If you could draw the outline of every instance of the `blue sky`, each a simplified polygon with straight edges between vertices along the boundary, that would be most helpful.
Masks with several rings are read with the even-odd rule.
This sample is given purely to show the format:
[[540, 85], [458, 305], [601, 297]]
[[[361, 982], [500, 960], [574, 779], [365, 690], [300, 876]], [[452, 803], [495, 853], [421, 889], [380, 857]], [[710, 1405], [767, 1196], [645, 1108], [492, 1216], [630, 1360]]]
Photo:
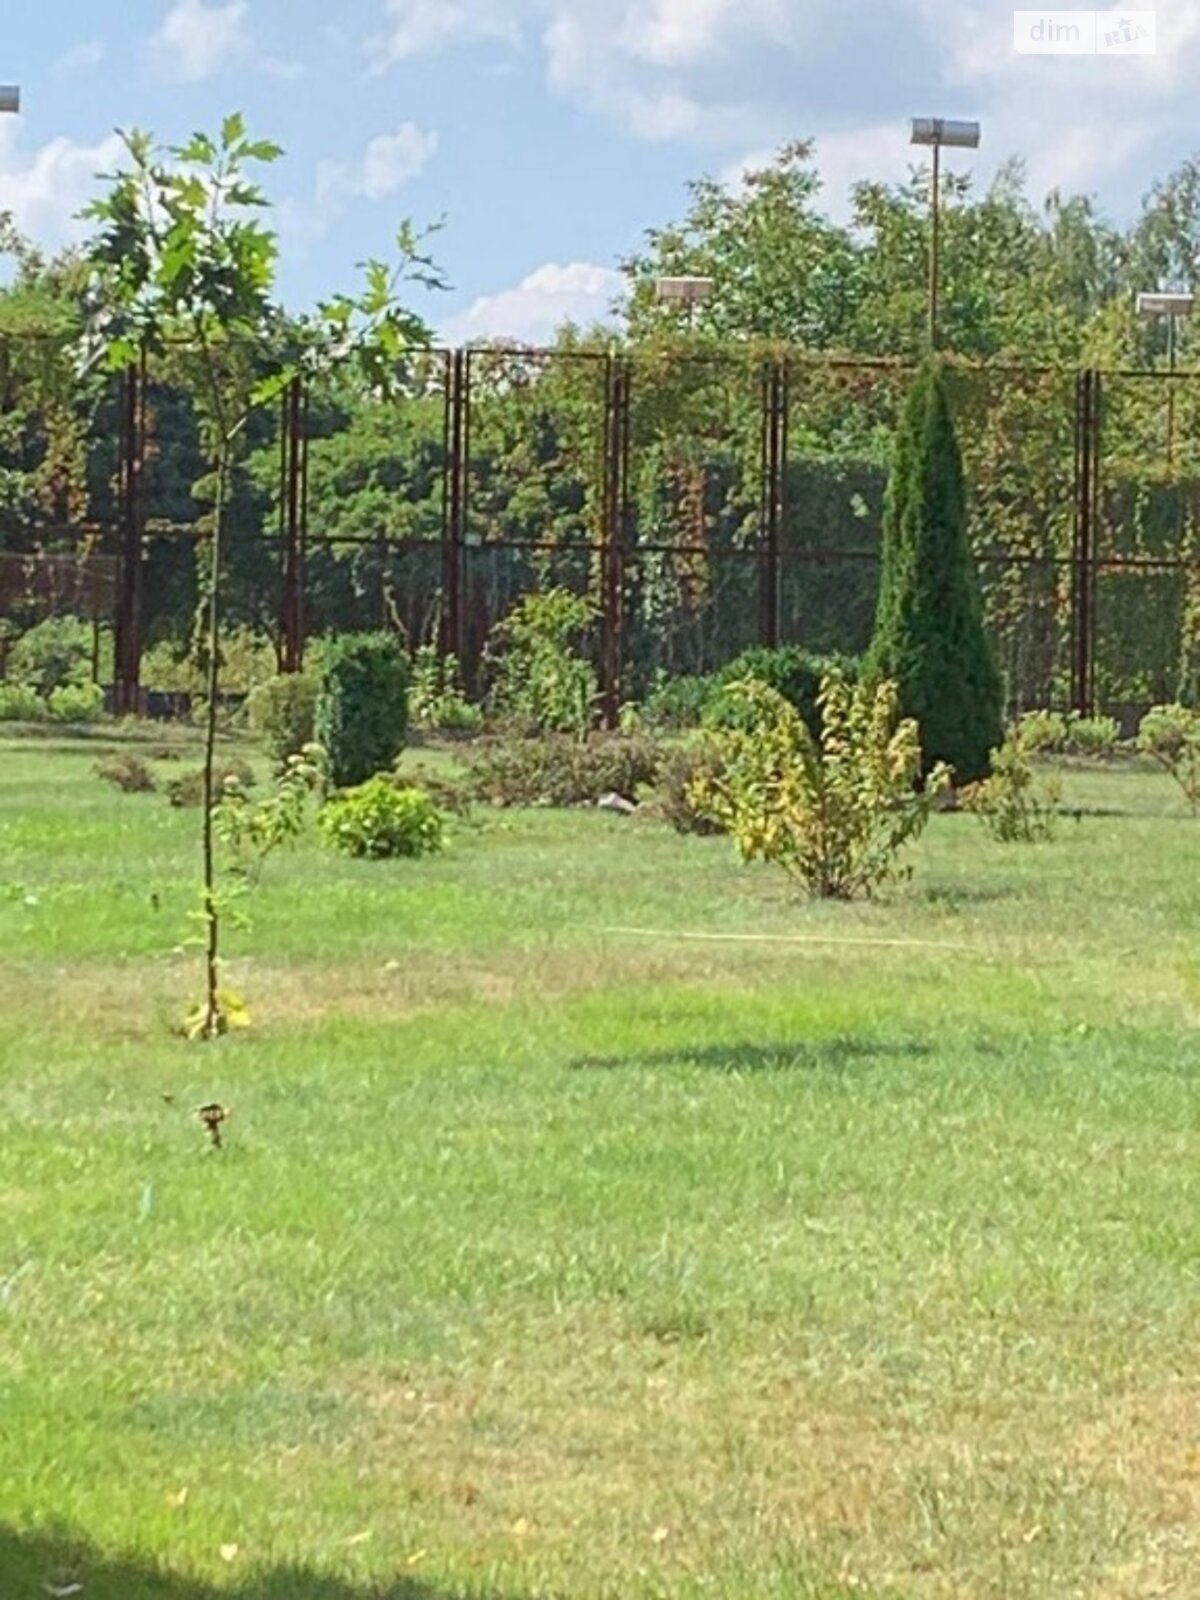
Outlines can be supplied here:
[[8, 6], [0, 36], [0, 80], [21, 82], [24, 114], [0, 119], [0, 207], [48, 246], [67, 242], [96, 172], [115, 160], [114, 127], [140, 125], [171, 141], [241, 108], [255, 133], [277, 139], [288, 154], [270, 178], [284, 244], [283, 293], [296, 306], [352, 282], [355, 262], [386, 249], [399, 216], [448, 220], [436, 250], [455, 287], [423, 310], [445, 335], [545, 338], [564, 315], [587, 318], [604, 308], [618, 285], [614, 268], [649, 226], [680, 213], [686, 179], [704, 170], [730, 177], [787, 138], [816, 136], [830, 210], [842, 210], [848, 185], [858, 176], [902, 177], [910, 162], [905, 119], [911, 112], [982, 118], [985, 146], [971, 162], [984, 180], [1004, 156], [1023, 155], [1036, 193], [1055, 185], [1097, 193], [1117, 217], [1129, 215], [1152, 180], [1194, 149], [1195, 85], [1200, 69], [1200, 0], [1175, 0], [1158, 10], [1158, 54], [1145, 58], [1029, 58], [1012, 49], [1012, 7], [978, 0], [469, 0], [120, 0], [24, 0]]

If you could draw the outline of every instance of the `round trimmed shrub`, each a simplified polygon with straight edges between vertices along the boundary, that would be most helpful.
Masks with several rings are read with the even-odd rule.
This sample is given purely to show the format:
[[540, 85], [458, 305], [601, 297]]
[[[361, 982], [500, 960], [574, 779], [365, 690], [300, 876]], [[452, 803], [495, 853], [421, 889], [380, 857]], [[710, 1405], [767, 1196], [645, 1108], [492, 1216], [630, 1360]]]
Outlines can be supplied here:
[[732, 684], [749, 679], [764, 684], [778, 693], [797, 711], [815, 739], [820, 740], [823, 722], [819, 702], [822, 681], [835, 671], [850, 685], [856, 682], [860, 665], [854, 658], [846, 656], [819, 656], [794, 645], [774, 648], [757, 647], [746, 650], [717, 675], [704, 712], [703, 723], [710, 727], [736, 726], [742, 713], [737, 697], [728, 693]]
[[97, 684], [87, 683], [79, 685], [64, 684], [50, 693], [48, 700], [48, 713], [52, 721], [68, 724], [93, 724], [103, 717], [104, 698], [103, 692]]
[[328, 646], [316, 707], [314, 737], [327, 753], [330, 781], [337, 788], [351, 788], [392, 767], [404, 746], [408, 725], [409, 661], [401, 639], [384, 633], [345, 635]]
[[250, 696], [247, 707], [251, 728], [262, 737], [267, 753], [273, 762], [281, 766], [315, 740], [315, 720], [319, 686], [315, 677], [299, 673], [279, 676], [255, 687]]
[[0, 686], [0, 722], [44, 722], [49, 716], [47, 703], [32, 686], [22, 683], [2, 682]]
[[10, 651], [7, 674], [14, 681], [29, 685], [45, 698], [60, 687], [84, 685], [90, 679], [93, 642], [91, 625], [76, 616], [48, 617], [18, 638]]
[[362, 785], [333, 797], [319, 813], [318, 824], [323, 837], [335, 848], [354, 857], [369, 859], [413, 858], [441, 851], [445, 842], [445, 820], [428, 794], [418, 788], [400, 787], [382, 774]]

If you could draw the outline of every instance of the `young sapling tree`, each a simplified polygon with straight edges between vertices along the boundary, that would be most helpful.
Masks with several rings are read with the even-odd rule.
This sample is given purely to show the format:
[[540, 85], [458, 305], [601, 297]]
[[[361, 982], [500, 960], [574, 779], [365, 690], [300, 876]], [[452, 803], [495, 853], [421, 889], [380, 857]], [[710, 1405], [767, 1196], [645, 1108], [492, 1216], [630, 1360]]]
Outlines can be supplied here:
[[385, 398], [398, 384], [404, 355], [430, 339], [423, 321], [398, 301], [402, 283], [439, 287], [443, 280], [410, 223], [400, 226], [397, 265], [368, 261], [364, 291], [327, 300], [313, 315], [288, 321], [273, 299], [279, 242], [265, 219], [269, 202], [255, 174], [280, 158], [280, 146], [250, 137], [238, 113], [226, 117], [217, 136], [197, 133], [183, 145], [162, 147], [141, 130], [121, 134], [128, 165], [109, 178], [107, 191], [86, 210], [97, 229], [87, 252], [91, 273], [89, 314], [84, 339], [84, 364], [122, 371], [149, 354], [168, 360], [195, 397], [212, 469], [212, 510], [197, 630], [203, 637], [207, 690], [201, 842], [203, 873], [202, 916], [205, 933], [205, 997], [198, 1035], [211, 1040], [227, 1030], [230, 1012], [220, 984], [221, 918], [216, 855], [219, 800], [215, 783], [220, 677], [222, 576], [231, 465], [252, 416], [298, 375], [345, 367], [372, 392]]

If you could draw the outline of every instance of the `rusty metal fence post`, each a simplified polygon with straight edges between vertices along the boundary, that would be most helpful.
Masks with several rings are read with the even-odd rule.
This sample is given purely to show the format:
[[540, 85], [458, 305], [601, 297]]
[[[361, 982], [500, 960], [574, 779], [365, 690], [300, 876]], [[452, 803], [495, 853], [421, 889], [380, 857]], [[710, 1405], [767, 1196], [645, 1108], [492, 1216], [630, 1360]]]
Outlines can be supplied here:
[[1100, 471], [1101, 374], [1089, 369], [1077, 375], [1076, 406], [1075, 514], [1072, 569], [1072, 708], [1084, 717], [1094, 715], [1096, 698], [1097, 537]]
[[606, 394], [604, 436], [604, 480], [601, 555], [602, 627], [602, 713], [605, 727], [611, 730], [619, 725], [624, 668], [629, 470], [631, 427], [632, 366], [626, 358], [610, 354], [606, 360]]
[[299, 673], [303, 668], [305, 645], [305, 553], [307, 513], [307, 420], [308, 396], [304, 381], [298, 377], [289, 384], [282, 397], [281, 449], [282, 575], [280, 670], [285, 674]]
[[465, 614], [465, 558], [470, 466], [469, 459], [469, 425], [470, 383], [469, 354], [459, 349], [447, 358], [444, 385], [443, 450], [443, 506], [441, 540], [441, 603], [439, 648], [444, 655], [453, 655], [465, 669], [466, 639]]
[[118, 477], [120, 512], [117, 597], [115, 628], [114, 709], [117, 715], [136, 715], [140, 709], [140, 679], [143, 648], [144, 572], [143, 530], [144, 526], [143, 479], [145, 458], [147, 362], [144, 348], [137, 363], [126, 368], [121, 375], [119, 459]]
[[759, 642], [770, 648], [778, 647], [780, 636], [781, 582], [781, 538], [785, 512], [788, 440], [789, 378], [786, 358], [773, 358], [764, 365], [762, 377], [762, 409], [759, 603], [760, 607]]

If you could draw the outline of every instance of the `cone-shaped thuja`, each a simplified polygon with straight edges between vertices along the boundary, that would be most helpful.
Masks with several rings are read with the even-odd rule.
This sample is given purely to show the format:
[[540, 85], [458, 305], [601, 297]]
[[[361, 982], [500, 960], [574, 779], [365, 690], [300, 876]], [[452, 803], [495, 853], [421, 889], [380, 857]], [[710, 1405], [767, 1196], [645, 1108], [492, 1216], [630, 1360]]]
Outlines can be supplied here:
[[1003, 688], [984, 629], [979, 583], [969, 542], [963, 466], [941, 368], [930, 362], [917, 373], [902, 416], [885, 511], [882, 579], [875, 634], [868, 660], [869, 675], [898, 683], [903, 713], [918, 720], [926, 768], [942, 760], [953, 766], [958, 783], [978, 780], [988, 772], [990, 754], [1003, 739]]

